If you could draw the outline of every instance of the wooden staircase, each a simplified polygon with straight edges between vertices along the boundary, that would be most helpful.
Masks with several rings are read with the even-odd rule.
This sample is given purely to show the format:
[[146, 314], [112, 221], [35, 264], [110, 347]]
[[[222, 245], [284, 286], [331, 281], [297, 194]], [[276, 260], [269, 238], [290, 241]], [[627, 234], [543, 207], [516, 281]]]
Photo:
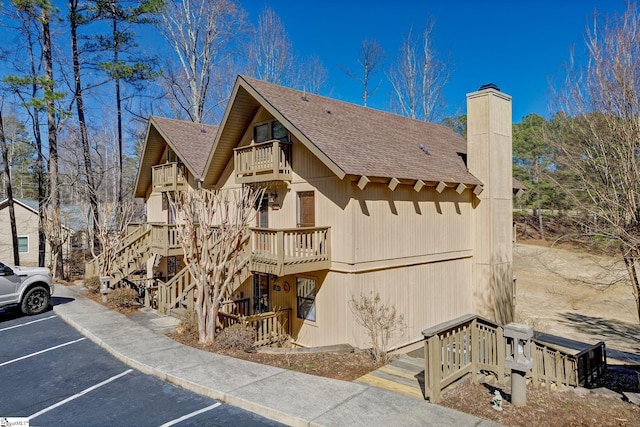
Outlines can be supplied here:
[[[195, 295], [195, 284], [189, 271], [189, 266], [186, 266], [166, 283], [158, 282], [158, 312], [163, 315], [169, 315], [173, 314], [179, 316], [186, 311], [194, 309]], [[250, 263], [251, 259], [251, 254], [249, 242], [249, 234], [243, 240], [241, 249], [238, 255], [238, 273], [234, 279], [229, 292], [232, 293], [248, 278], [252, 275], [251, 267]]]
[[[129, 227], [130, 231], [119, 244], [115, 250], [116, 256], [115, 262], [110, 272], [111, 278], [109, 282], [109, 287], [114, 288], [120, 286], [121, 282], [125, 281], [130, 274], [139, 269], [141, 265], [153, 255], [151, 244], [152, 238], [152, 225], [147, 223]], [[98, 266], [104, 258], [104, 254], [100, 254], [96, 259], [85, 263], [85, 277], [98, 276], [99, 272]]]

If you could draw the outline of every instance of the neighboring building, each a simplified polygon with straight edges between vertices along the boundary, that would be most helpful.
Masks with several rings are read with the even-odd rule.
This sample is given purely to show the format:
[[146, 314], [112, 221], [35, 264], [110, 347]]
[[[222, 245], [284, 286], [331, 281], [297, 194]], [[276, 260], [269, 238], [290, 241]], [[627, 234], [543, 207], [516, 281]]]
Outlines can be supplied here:
[[259, 207], [246, 251], [251, 255], [234, 291], [235, 309], [243, 315], [261, 311], [288, 310], [287, 327], [295, 343], [304, 347], [348, 343], [364, 348], [369, 345], [365, 331], [355, 323], [348, 304], [352, 297], [377, 294], [404, 315], [407, 333], [392, 344], [405, 347], [422, 340], [421, 330], [467, 313], [476, 313], [503, 323], [513, 320], [512, 236], [511, 99], [493, 86], [468, 95], [468, 142], [445, 127], [326, 98], [239, 76], [220, 127], [154, 117], [150, 118], [134, 194], [145, 199], [148, 223], [133, 233], [126, 243], [136, 249], [134, 259], [124, 260], [114, 282], [121, 279], [146, 260], [149, 277], [160, 276], [164, 281], [162, 295], [172, 295], [168, 309], [189, 305], [189, 286], [166, 198], [168, 192], [201, 185], [207, 188], [238, 188], [246, 184], [264, 185], [268, 190]]
[[[38, 202], [34, 200], [18, 199], [14, 199], [14, 208], [18, 238], [18, 248], [21, 266], [37, 266], [39, 257], [38, 218]], [[13, 241], [11, 237], [11, 228], [9, 208], [9, 200], [5, 199], [0, 202], [0, 233], [4, 236], [0, 241], [0, 260], [13, 265]], [[69, 236], [63, 247], [63, 257], [67, 257], [71, 250], [71, 245], [74, 232], [70, 227], [62, 225]], [[47, 241], [45, 253], [45, 265], [49, 265], [51, 258], [51, 250]]]

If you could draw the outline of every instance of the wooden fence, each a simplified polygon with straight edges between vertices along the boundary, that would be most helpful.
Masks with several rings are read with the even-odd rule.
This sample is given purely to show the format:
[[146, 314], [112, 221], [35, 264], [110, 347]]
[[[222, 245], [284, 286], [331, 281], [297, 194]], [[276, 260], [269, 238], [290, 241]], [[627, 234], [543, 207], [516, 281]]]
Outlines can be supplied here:
[[247, 316], [241, 316], [233, 313], [219, 312], [218, 317], [224, 328], [231, 326], [235, 324], [242, 323], [255, 332], [254, 339], [254, 345], [257, 347], [281, 343], [285, 341], [289, 338], [288, 328], [290, 323], [291, 309], [285, 309], [272, 312], [268, 312]]
[[[493, 322], [475, 315], [466, 315], [423, 331], [425, 355], [425, 384], [424, 397], [435, 403], [441, 400], [442, 390], [469, 373], [474, 382], [481, 371], [493, 372], [501, 384], [505, 379], [505, 359], [507, 342], [503, 335], [503, 327]], [[534, 363], [529, 375], [535, 387], [546, 386], [549, 390], [552, 383], [570, 386], [585, 385], [601, 374], [606, 367], [605, 345], [602, 341], [576, 354], [572, 354], [548, 344], [534, 339], [532, 343], [532, 356]]]

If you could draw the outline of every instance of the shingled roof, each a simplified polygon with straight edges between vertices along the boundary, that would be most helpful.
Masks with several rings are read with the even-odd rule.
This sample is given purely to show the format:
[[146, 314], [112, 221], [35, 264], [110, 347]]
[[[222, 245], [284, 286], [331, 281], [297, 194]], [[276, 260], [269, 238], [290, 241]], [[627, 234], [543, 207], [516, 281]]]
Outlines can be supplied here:
[[[247, 94], [278, 118], [282, 118], [286, 127], [304, 143], [311, 144], [321, 152], [332, 165], [327, 165], [342, 178], [347, 175], [404, 179], [477, 185], [482, 183], [468, 171], [462, 159], [456, 153], [458, 147], [466, 145], [466, 141], [447, 127], [420, 121], [373, 109], [291, 89], [239, 75], [230, 104], [234, 104], [235, 98], [240, 98], [243, 103], [247, 103]], [[225, 120], [233, 113], [233, 105], [229, 105]], [[221, 135], [225, 132], [225, 123], [223, 122]], [[257, 109], [246, 109], [250, 112]]]
[[[135, 197], [143, 197], [148, 187], [151, 183], [151, 167], [159, 163], [166, 144], [174, 151], [194, 177], [199, 178], [203, 176], [207, 160], [211, 151], [218, 127], [194, 122], [151, 116], [149, 120], [144, 151], [142, 155], [134, 192]], [[159, 138], [163, 141], [148, 142]]]
[[199, 177], [203, 175], [205, 166], [216, 134], [218, 130], [217, 126], [152, 116], [150, 120], [154, 123], [156, 127], [165, 138], [171, 147], [195, 176]]

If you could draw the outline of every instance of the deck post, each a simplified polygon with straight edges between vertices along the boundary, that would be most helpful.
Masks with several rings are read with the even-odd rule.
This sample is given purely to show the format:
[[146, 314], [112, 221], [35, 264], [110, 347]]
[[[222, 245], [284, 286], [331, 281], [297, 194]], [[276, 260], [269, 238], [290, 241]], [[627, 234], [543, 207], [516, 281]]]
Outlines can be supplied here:
[[271, 150], [271, 154], [273, 166], [273, 171], [274, 177], [276, 180], [279, 175], [280, 166], [279, 163], [280, 158], [279, 153], [279, 144], [278, 140], [275, 140], [272, 145]]
[[281, 276], [284, 267], [285, 253], [284, 255], [285, 250], [284, 239], [284, 230], [278, 230], [276, 236], [276, 243], [277, 271], [278, 271], [277, 275]]
[[428, 372], [425, 372], [425, 378], [428, 374], [428, 383], [430, 390], [428, 395], [431, 403], [436, 403], [440, 401], [441, 397], [441, 392], [440, 387], [442, 366], [440, 341], [439, 336], [436, 334], [427, 339], [428, 350], [428, 354], [425, 354], [425, 359], [428, 360]]
[[506, 342], [503, 333], [503, 328], [500, 326], [496, 328], [496, 334], [497, 356], [497, 366], [498, 383], [503, 383], [505, 376], [505, 369], [506, 347]]
[[480, 344], [478, 338], [477, 322], [477, 318], [475, 318], [471, 321], [470, 328], [470, 341], [467, 345], [467, 352], [470, 352], [471, 356], [471, 365], [472, 383], [476, 383], [477, 379], [479, 359], [479, 351]]

